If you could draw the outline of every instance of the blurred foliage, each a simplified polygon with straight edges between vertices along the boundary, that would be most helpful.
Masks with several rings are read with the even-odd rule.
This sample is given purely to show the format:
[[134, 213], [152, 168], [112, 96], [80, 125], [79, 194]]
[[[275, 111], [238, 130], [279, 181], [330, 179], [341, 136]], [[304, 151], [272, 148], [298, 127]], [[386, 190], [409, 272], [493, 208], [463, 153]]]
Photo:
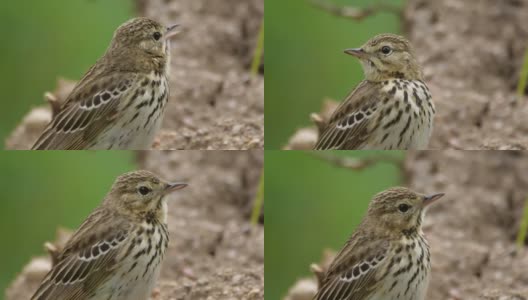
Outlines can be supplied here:
[[521, 69], [520, 76], [517, 89], [517, 93], [520, 100], [524, 94], [526, 90], [528, 79], [528, 49], [527, 47], [524, 57], [524, 62]]
[[264, 171], [263, 171], [260, 178], [257, 193], [253, 203], [253, 207], [251, 215], [251, 224], [256, 225], [258, 224], [261, 213], [264, 200]]
[[[380, 163], [361, 171], [354, 171], [334, 166], [327, 162], [314, 157], [309, 152], [293, 151], [269, 151], [265, 152], [265, 173], [267, 174], [265, 186], [266, 203], [265, 208], [266, 227], [265, 244], [265, 289], [266, 299], [282, 299], [295, 281], [301, 277], [311, 275], [309, 269], [310, 263], [319, 262], [324, 248], [340, 249], [362, 218], [373, 195], [389, 187], [400, 185], [400, 169], [391, 163]], [[404, 152], [356, 151], [337, 151], [333, 154], [360, 158], [376, 156], [381, 154], [404, 158]]]
[[259, 70], [259, 66], [261, 65], [262, 56], [264, 49], [264, 19], [261, 23], [261, 24], [257, 40], [257, 44], [254, 51], [253, 58], [251, 65], [251, 73], [255, 75], [257, 75]]
[[2, 68], [0, 75], [1, 88], [3, 95], [0, 117], [0, 140], [3, 148], [4, 140], [30, 108], [44, 103], [43, 96], [44, 92], [54, 90], [58, 76], [78, 80], [104, 52], [110, 41], [114, 30], [122, 23], [133, 16], [133, 0], [49, 0], [45, 1], [35, 0], [23, 0], [21, 1], [0, 1], [0, 64]]
[[32, 256], [43, 254], [43, 242], [54, 240], [57, 227], [62, 226], [67, 228], [76, 229], [94, 208], [100, 203], [116, 177], [122, 173], [135, 169], [132, 152], [122, 151], [45, 151], [1, 151], [0, 156], [0, 181], [2, 185], [0, 192], [0, 223], [2, 242], [0, 249], [0, 299], [3, 299], [5, 289]]
[[[345, 48], [358, 47], [376, 34], [389, 32], [398, 33], [400, 20], [395, 14], [382, 13], [366, 18], [361, 23], [334, 16], [311, 5], [308, 0], [266, 0], [266, 29], [265, 38], [266, 42], [265, 109], [266, 131], [266, 149], [278, 149], [283, 146], [296, 129], [311, 124], [309, 117], [310, 112], [318, 112], [325, 96], [341, 101], [363, 77], [360, 65], [356, 59], [343, 53]], [[333, 3], [364, 7], [373, 2], [368, 0], [327, 0]], [[402, 5], [403, 0], [383, 0], [384, 3]]]
[[526, 199], [525, 202], [523, 213], [517, 237], [516, 242], [519, 248], [523, 247], [527, 239], [528, 233], [528, 199]]

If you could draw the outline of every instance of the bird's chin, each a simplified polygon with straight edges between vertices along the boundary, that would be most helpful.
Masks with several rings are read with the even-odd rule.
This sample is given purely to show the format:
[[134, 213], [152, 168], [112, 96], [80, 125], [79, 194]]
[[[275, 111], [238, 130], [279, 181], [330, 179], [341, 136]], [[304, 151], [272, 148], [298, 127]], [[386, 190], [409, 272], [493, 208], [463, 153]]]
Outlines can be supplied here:
[[165, 43], [165, 48], [166, 60], [165, 71], [166, 75], [170, 74], [170, 67], [171, 61], [170, 48], [171, 48], [170, 44], [170, 40], [167, 40]]
[[367, 80], [371, 80], [377, 77], [378, 76], [377, 73], [378, 73], [374, 65], [370, 60], [368, 61], [362, 60], [362, 65], [364, 73], [364, 75]]
[[161, 213], [163, 220], [162, 220], [166, 225], [167, 221], [167, 213], [168, 209], [167, 206], [167, 202], [165, 201], [165, 197], [163, 197], [160, 199], [161, 205], [160, 204], [161, 209]]

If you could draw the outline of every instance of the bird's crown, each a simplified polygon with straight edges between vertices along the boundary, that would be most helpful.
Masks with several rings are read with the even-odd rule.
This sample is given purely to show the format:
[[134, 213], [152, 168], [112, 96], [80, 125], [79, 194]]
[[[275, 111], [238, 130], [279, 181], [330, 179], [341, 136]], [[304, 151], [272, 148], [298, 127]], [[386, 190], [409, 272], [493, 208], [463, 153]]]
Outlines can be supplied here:
[[124, 23], [118, 27], [114, 33], [114, 40], [123, 43], [136, 42], [146, 38], [151, 38], [155, 39], [154, 34], [155, 32], [159, 32], [160, 34], [164, 31], [164, 27], [156, 21], [142, 17], [134, 18]]

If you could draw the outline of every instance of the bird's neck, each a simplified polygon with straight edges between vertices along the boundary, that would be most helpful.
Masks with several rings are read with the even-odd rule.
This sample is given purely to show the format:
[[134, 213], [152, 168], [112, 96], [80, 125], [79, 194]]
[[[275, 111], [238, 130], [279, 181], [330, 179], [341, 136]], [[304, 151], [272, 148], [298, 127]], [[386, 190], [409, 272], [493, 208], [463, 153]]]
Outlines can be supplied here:
[[413, 81], [414, 80], [418, 80], [423, 81], [423, 77], [421, 72], [411, 71], [402, 72], [400, 71], [380, 71], [382, 72], [377, 72], [374, 74], [370, 74], [370, 76], [366, 78], [368, 79], [366, 80], [372, 81], [379, 82], [391, 80], [401, 79]]
[[108, 67], [112, 71], [116, 71], [136, 73], [149, 73], [153, 71], [156, 73], [165, 75], [166, 77], [168, 64], [167, 56], [158, 56], [147, 53], [141, 50], [129, 51], [130, 53], [124, 54], [118, 51], [110, 51], [105, 54], [102, 59], [107, 63], [103, 64]]
[[420, 212], [415, 221], [407, 228], [402, 229], [401, 232], [403, 235], [409, 238], [414, 238], [417, 236], [423, 236], [422, 225], [424, 215], [424, 211]]
[[397, 79], [412, 80], [419, 80], [423, 81], [423, 74], [420, 67], [417, 63], [413, 62], [409, 62], [405, 67], [399, 69], [389, 68], [385, 69], [376, 67], [364, 67], [364, 74], [366, 79], [370, 81], [384, 81]]
[[141, 219], [148, 224], [161, 223], [166, 224], [167, 220], [167, 205], [165, 201], [164, 200], [160, 200], [157, 206], [153, 208], [139, 214], [139, 218]]

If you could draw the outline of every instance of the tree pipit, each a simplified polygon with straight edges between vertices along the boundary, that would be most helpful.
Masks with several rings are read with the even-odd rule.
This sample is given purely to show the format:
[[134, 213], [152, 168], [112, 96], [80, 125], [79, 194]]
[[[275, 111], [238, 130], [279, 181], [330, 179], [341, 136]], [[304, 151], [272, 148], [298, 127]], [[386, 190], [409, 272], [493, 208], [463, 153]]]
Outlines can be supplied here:
[[31, 300], [97, 300], [101, 299], [124, 300], [144, 300], [148, 299], [157, 279], [169, 238], [166, 222], [167, 216], [167, 205], [165, 201], [167, 194], [185, 187], [186, 183], [169, 183], [146, 171], [134, 171], [119, 176], [99, 207], [93, 211], [69, 240], [59, 256], [57, 262], [46, 276]]
[[428, 286], [430, 269], [430, 254], [428, 245], [421, 228], [425, 210], [434, 201], [440, 198], [445, 194], [437, 194], [426, 196], [416, 193], [406, 188], [397, 187], [389, 189], [378, 194], [372, 199], [366, 216], [336, 257], [327, 271], [321, 287], [314, 299], [319, 300], [387, 300], [391, 299], [410, 300], [424, 300]]
[[414, 52], [408, 40], [400, 36], [392, 34], [382, 34], [371, 39], [360, 48], [348, 49], [344, 52], [358, 58], [362, 65], [365, 78], [346, 98], [337, 108], [321, 132], [314, 149], [318, 150], [337, 149], [362, 149], [379, 150], [402, 149], [422, 149], [427, 148], [432, 130], [435, 108], [429, 91], [423, 80], [422, 71], [415, 58]]
[[121, 25], [115, 32], [109, 47], [101, 58], [89, 70], [75, 87], [32, 148], [35, 149], [150, 149], [155, 135], [160, 128], [169, 93], [168, 79], [170, 62], [169, 47], [171, 37], [177, 33], [176, 26], [164, 27], [155, 21], [145, 18], [135, 18]]

